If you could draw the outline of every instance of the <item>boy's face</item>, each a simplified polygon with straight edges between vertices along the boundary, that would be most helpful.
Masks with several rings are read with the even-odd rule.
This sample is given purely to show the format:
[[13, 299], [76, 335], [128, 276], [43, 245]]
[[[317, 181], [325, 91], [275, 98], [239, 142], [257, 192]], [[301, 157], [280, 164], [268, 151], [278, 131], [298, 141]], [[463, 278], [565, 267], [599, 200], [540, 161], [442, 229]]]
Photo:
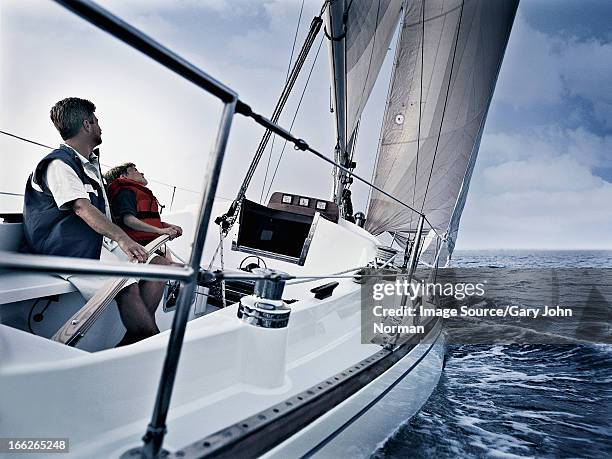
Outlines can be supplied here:
[[138, 171], [136, 167], [132, 166], [131, 166], [127, 169], [127, 173], [122, 175], [126, 178], [140, 183], [146, 186], [148, 182], [144, 176], [144, 174]]

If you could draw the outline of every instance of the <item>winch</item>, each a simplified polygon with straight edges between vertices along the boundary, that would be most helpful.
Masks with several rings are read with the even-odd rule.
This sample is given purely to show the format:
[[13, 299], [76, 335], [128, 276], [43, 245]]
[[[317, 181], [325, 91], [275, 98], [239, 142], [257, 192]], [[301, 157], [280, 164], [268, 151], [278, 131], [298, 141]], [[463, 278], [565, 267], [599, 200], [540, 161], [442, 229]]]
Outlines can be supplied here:
[[282, 299], [285, 282], [282, 277], [285, 273], [280, 271], [264, 268], [257, 268], [252, 270], [252, 273], [257, 275], [266, 276], [265, 278], [256, 280], [254, 294], [245, 296], [241, 298], [237, 313], [237, 317], [250, 324], [264, 328], [283, 328], [287, 327], [291, 310]]

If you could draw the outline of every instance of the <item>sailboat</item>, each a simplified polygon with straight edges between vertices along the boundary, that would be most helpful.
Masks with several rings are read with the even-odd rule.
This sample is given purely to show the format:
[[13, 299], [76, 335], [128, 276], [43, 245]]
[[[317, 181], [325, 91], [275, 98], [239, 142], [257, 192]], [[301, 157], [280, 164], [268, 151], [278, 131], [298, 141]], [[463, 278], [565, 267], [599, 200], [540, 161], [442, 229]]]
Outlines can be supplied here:
[[[452, 254], [485, 121], [517, 6], [518, 0], [338, 0], [325, 2], [311, 31], [326, 34], [329, 43], [336, 136], [332, 159], [277, 124], [276, 113], [269, 119], [256, 112], [231, 89], [95, 3], [81, 0], [58, 0], [60, 4], [219, 99], [224, 106], [209, 165], [203, 175], [204, 195], [199, 212], [174, 212], [171, 220], [185, 228], [195, 228], [190, 244], [177, 239], [169, 245], [187, 261], [184, 267], [113, 264], [103, 265], [95, 261], [16, 254], [21, 235], [19, 216], [4, 215], [0, 230], [0, 421], [2, 434], [18, 440], [35, 437], [57, 440], [56, 447], [69, 448], [70, 457], [368, 457], [400, 423], [417, 413], [432, 393], [443, 369], [444, 337], [439, 319], [420, 318], [423, 334], [362, 342], [361, 295], [370, 272], [384, 272], [418, 282], [416, 269], [421, 261], [434, 277], [437, 266]], [[241, 114], [267, 129], [266, 136], [276, 135], [334, 167], [334, 184], [330, 199], [278, 190], [266, 205], [247, 200], [249, 175], [233, 202], [214, 197], [233, 118]], [[97, 321], [68, 344], [53, 338], [60, 327], [84, 306], [73, 285], [49, 273], [74, 272], [180, 280], [183, 288], [175, 308], [159, 307], [156, 318], [162, 333], [129, 346], [113, 348], [124, 330], [112, 304]], [[397, 27], [399, 34], [372, 183], [355, 172], [358, 137], [360, 119]], [[366, 213], [353, 213], [349, 188], [358, 179], [372, 189]], [[420, 297], [413, 301], [435, 309], [436, 299]], [[395, 247], [382, 243], [380, 234], [392, 234]]]

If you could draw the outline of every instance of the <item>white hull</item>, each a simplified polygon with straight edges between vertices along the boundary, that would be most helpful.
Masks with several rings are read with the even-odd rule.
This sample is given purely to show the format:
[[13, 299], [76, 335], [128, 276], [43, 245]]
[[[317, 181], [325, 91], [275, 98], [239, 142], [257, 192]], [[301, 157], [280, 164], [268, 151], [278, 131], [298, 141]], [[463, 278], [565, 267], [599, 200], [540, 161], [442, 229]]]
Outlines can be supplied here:
[[[262, 329], [237, 319], [235, 305], [195, 319], [188, 324], [172, 399], [164, 448], [175, 451], [300, 394], [380, 352], [380, 345], [360, 343], [360, 285], [349, 279], [341, 279], [332, 296], [323, 300], [315, 299], [309, 289], [330, 281], [323, 279], [303, 284], [287, 285], [283, 297], [294, 299], [288, 328], [282, 329]], [[117, 457], [131, 447], [138, 446], [150, 418], [169, 335], [169, 330], [128, 347], [91, 352], [72, 348], [0, 324], [0, 411], [0, 430], [6, 437], [66, 437], [70, 439], [71, 457]], [[402, 421], [414, 414], [423, 404], [437, 383], [441, 370], [442, 341], [436, 327], [430, 334], [430, 341], [417, 345], [397, 363], [322, 416], [269, 452], [270, 457], [291, 457], [309, 451], [390, 387], [395, 388], [317, 453], [323, 456], [336, 456], [358, 437], [364, 440], [363, 451], [354, 454], [367, 455]], [[377, 241], [362, 229], [348, 223], [336, 224], [322, 220], [313, 239], [306, 265], [302, 267], [267, 259], [269, 266], [296, 274], [324, 274], [364, 265], [374, 257]], [[235, 268], [246, 255], [227, 249], [225, 255], [226, 268]], [[390, 406], [398, 389], [408, 403], [392, 411]], [[0, 313], [7, 311], [11, 304], [1, 304]], [[216, 246], [214, 236], [206, 252]]]
[[366, 458], [403, 424], [420, 410], [435, 388], [441, 375], [444, 359], [444, 335], [435, 330], [430, 339], [418, 345], [392, 368], [333, 410], [269, 452], [263, 457], [272, 458], [302, 457], [333, 458], [345, 457], [355, 458]]

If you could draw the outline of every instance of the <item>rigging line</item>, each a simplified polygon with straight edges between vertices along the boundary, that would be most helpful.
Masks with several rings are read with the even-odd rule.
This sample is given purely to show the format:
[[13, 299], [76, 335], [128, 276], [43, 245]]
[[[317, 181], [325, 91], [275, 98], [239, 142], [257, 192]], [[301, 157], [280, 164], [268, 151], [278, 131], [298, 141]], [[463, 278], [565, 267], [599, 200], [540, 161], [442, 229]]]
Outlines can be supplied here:
[[292, 141], [296, 144], [296, 149], [308, 151], [326, 162], [348, 174], [348, 175], [356, 178], [360, 181], [373, 188], [382, 194], [386, 196], [395, 202], [418, 214], [423, 217], [430, 227], [438, 237], [442, 238], [443, 236], [433, 227], [431, 223], [423, 213], [403, 202], [394, 196], [356, 174], [340, 164], [336, 163], [311, 147], [302, 140], [300, 139], [296, 139]]
[[289, 62], [287, 70], [286, 79], [286, 83], [289, 79], [291, 68], [291, 66], [298, 34], [301, 23], [301, 21], [305, 0], [302, 0], [301, 6], [298, 18], [296, 29], [294, 36]]
[[[321, 16], [317, 16], [312, 20], [308, 34], [297, 58], [293, 66], [289, 80], [283, 89], [273, 112], [270, 120], [265, 120], [276, 124], [287, 101], [304, 63], [307, 59], [309, 53], [323, 22]], [[271, 134], [276, 131], [266, 124], [258, 123], [267, 128], [262, 137], [243, 180], [241, 187], [231, 205], [229, 210], [223, 215], [217, 218], [218, 223], [225, 222], [231, 228], [235, 219], [236, 212], [245, 196], [253, 176], [266, 147]], [[252, 117], [252, 109], [245, 104], [238, 102], [236, 112]], [[257, 119], [264, 119], [258, 114]]]
[[[421, 63], [420, 82], [419, 105], [418, 132], [417, 130], [417, 143], [416, 160], [414, 178], [414, 183], [412, 201], [412, 205], [415, 206], [415, 199], [417, 183], [418, 169], [420, 148], [421, 136], [422, 110], [423, 100], [423, 86], [424, 64], [424, 44], [425, 36], [424, 32], [425, 24], [425, 0], [422, 0], [422, 17], [421, 40]], [[414, 215], [411, 213], [410, 220], [409, 229], [413, 230]]]
[[[293, 58], [298, 34], [301, 23], [302, 14], [305, 0], [302, 1], [299, 14], [295, 32], [286, 75], [285, 86], [289, 80], [291, 70], [291, 66]], [[265, 173], [264, 180], [262, 184], [261, 192], [260, 197], [260, 204], [262, 203], [264, 190], [266, 185], [267, 179], [275, 142], [276, 137], [275, 135], [272, 139], [271, 147], [270, 148]]]
[[306, 151], [333, 166], [334, 169], [339, 169], [350, 176], [355, 178], [376, 190], [393, 201], [414, 212], [418, 213], [423, 216], [430, 226], [433, 231], [440, 237], [442, 237], [435, 228], [431, 227], [429, 220], [420, 212], [379, 187], [351, 171], [342, 165], [327, 157], [307, 144], [304, 140], [296, 137], [288, 131], [254, 111], [248, 105], [244, 104], [235, 111], [244, 116], [252, 119], [253, 121], [294, 144], [296, 150]]
[[20, 140], [39, 146], [44, 147], [49, 149], [53, 149], [53, 147], [40, 143], [34, 141], [23, 137], [18, 136], [14, 134], [4, 131], [0, 130], [0, 133]]
[[455, 41], [455, 46], [453, 52], [453, 56], [449, 75], [449, 79], [440, 123], [440, 127], [436, 142], [431, 168], [429, 174], [428, 180], [424, 195], [421, 210], [421, 214], [423, 211], [430, 183], [433, 172], [440, 139], [449, 95], [452, 82], [453, 72], [455, 64], [456, 52], [457, 51], [459, 35], [462, 21], [462, 17], [465, 0], [462, 0]]
[[[32, 144], [53, 150], [55, 148], [26, 138], [1, 130], [0, 129], [0, 133], [17, 139]], [[149, 181], [170, 187], [173, 187], [180, 190], [184, 191], [193, 192], [191, 193], [201, 194], [201, 192], [194, 190], [182, 187], [177, 186], [157, 180], [150, 178]], [[103, 163], [99, 163], [105, 167], [110, 168], [111, 166]]]
[[[351, 154], [348, 161], [349, 165], [352, 164], [354, 157], [356, 146], [356, 144], [359, 132], [360, 124], [360, 118], [357, 122], [355, 129], [352, 136], [351, 149]], [[346, 183], [345, 185], [345, 189], [350, 189], [352, 183]]]
[[0, 191], [0, 195], [15, 196], [22, 197], [25, 195], [18, 193], [6, 192]]
[[[292, 129], [294, 124], [306, 91], [312, 74], [320, 52], [324, 37], [322, 36], [314, 58], [306, 81], [290, 126], [289, 130]], [[285, 140], [281, 153], [278, 160], [266, 194], [265, 200], [267, 200], [277, 173], [281, 161], [287, 144], [287, 140]]]

